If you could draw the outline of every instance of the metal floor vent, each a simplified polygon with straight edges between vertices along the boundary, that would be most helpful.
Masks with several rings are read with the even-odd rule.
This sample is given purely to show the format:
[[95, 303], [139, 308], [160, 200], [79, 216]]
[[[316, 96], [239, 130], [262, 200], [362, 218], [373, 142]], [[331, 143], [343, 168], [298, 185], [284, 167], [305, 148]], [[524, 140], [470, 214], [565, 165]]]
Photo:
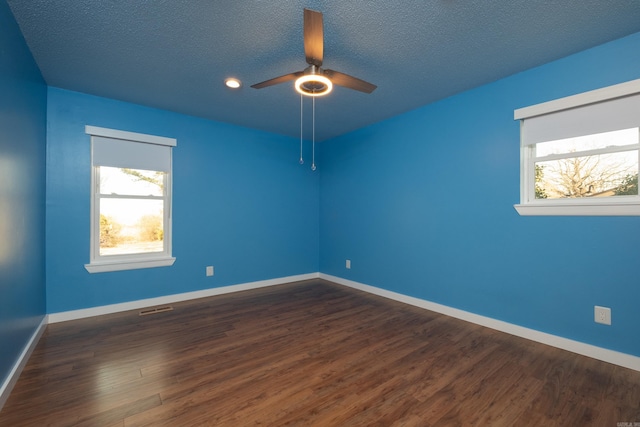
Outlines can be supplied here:
[[147, 315], [160, 313], [169, 311], [173, 311], [173, 307], [169, 305], [158, 307], [144, 309], [139, 311], [139, 316], [143, 316]]

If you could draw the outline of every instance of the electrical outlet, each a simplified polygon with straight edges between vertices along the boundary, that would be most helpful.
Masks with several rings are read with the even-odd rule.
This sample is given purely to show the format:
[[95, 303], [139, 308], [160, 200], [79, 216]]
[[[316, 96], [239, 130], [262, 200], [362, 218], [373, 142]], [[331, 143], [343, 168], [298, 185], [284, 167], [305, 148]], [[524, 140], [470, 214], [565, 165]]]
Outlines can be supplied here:
[[595, 306], [594, 307], [594, 319], [596, 323], [599, 323], [607, 325], [611, 325], [611, 309], [607, 307]]
[[213, 276], [214, 274], [214, 267], [212, 266], [207, 266], [206, 269], [206, 276]]
[[346, 267], [347, 269], [351, 269], [351, 260], [347, 259], [346, 262]]

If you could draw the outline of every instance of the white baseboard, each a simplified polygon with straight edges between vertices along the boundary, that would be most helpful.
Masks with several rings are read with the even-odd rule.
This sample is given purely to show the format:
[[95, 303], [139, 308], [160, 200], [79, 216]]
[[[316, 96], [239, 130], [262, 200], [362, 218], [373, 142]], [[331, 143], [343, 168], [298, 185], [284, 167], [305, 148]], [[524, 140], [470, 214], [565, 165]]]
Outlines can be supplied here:
[[422, 308], [476, 324], [513, 335], [589, 357], [634, 370], [640, 371], [640, 357], [580, 342], [520, 326], [436, 303], [394, 292], [331, 275], [320, 273], [320, 278], [326, 280], [373, 294]]
[[28, 360], [31, 354], [35, 348], [40, 338], [46, 329], [48, 322], [47, 316], [45, 315], [27, 343], [7, 377], [5, 381], [0, 386], [0, 409], [1, 411], [9, 396]]
[[278, 278], [214, 288], [139, 300], [121, 303], [76, 310], [48, 314], [48, 323], [55, 323], [120, 312], [139, 309], [212, 296], [241, 291], [277, 285], [293, 282], [312, 279], [321, 277], [319, 272], [305, 274]]

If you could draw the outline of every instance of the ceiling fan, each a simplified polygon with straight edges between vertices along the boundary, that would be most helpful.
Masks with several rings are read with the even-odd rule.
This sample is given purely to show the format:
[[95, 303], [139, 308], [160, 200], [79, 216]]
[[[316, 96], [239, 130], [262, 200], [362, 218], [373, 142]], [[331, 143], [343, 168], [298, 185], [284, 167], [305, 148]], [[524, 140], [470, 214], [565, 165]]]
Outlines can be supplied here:
[[303, 95], [315, 97], [325, 95], [331, 91], [334, 84], [365, 93], [372, 93], [378, 86], [355, 77], [337, 71], [321, 68], [323, 61], [323, 16], [321, 12], [304, 8], [304, 48], [306, 61], [309, 65], [306, 69], [274, 78], [252, 85], [252, 88], [259, 89], [294, 80], [296, 90]]

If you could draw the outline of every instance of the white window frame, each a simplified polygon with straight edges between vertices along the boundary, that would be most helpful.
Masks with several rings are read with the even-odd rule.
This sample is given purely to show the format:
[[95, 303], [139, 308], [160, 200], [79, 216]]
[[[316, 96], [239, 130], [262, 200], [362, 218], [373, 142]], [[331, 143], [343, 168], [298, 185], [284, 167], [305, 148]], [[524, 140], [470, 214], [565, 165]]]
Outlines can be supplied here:
[[169, 150], [169, 172], [165, 174], [164, 191], [163, 252], [103, 256], [99, 255], [100, 228], [99, 209], [99, 169], [94, 165], [93, 150], [93, 143], [94, 137], [100, 137], [145, 144], [154, 144], [164, 146], [175, 147], [177, 143], [176, 139], [117, 130], [86, 125], [85, 133], [91, 136], [91, 198], [90, 255], [90, 262], [84, 266], [89, 273], [96, 273], [125, 270], [170, 266], [174, 264], [176, 258], [172, 256], [172, 163], [172, 149]]
[[[545, 199], [535, 199], [535, 162], [541, 158], [535, 158], [535, 145], [527, 140], [527, 134], [525, 128], [527, 120], [552, 114], [561, 119], [568, 116], [570, 111], [577, 108], [593, 105], [607, 106], [616, 104], [603, 104], [609, 101], [622, 100], [626, 101], [640, 99], [640, 79], [631, 81], [523, 108], [514, 111], [514, 120], [520, 120], [521, 139], [520, 172], [520, 204], [513, 205], [520, 215], [527, 216], [640, 216], [640, 196], [615, 196], [599, 198]], [[639, 148], [635, 145], [612, 149], [595, 150], [587, 155], [603, 154], [608, 152]], [[607, 130], [619, 130], [625, 127], [616, 128], [617, 123], [611, 123], [612, 127]], [[635, 127], [640, 125], [640, 111], [637, 111], [637, 121]], [[567, 137], [582, 135], [567, 135]]]

